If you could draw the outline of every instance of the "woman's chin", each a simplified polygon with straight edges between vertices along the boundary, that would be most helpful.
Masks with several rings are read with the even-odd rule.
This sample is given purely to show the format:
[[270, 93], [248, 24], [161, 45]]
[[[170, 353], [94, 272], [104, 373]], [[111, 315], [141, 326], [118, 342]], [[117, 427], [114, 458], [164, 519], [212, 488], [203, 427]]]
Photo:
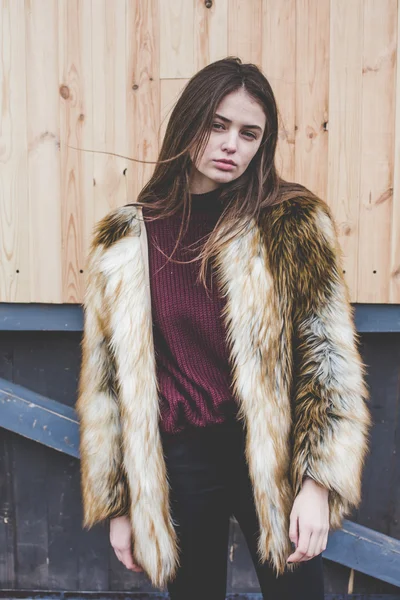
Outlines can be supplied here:
[[236, 178], [233, 174], [232, 172], [215, 170], [213, 170], [213, 173], [209, 175], [209, 178], [218, 183], [224, 183], [229, 182]]

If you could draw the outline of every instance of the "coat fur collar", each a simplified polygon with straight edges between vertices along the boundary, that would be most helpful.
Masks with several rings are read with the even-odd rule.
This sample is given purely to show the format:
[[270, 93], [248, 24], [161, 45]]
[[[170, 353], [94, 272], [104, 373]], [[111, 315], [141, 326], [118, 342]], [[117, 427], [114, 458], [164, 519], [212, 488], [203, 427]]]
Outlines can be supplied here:
[[[343, 278], [337, 234], [329, 208], [323, 201], [298, 198], [269, 208], [240, 235], [226, 245], [216, 258], [217, 279], [227, 300], [224, 316], [232, 368], [234, 388], [246, 429], [246, 454], [260, 526], [258, 550], [261, 561], [270, 560], [278, 575], [297, 565], [287, 566], [286, 559], [292, 550], [288, 533], [291, 507], [306, 474], [329, 489], [330, 528], [340, 528], [344, 516], [360, 503], [362, 469], [367, 450], [368, 429], [371, 424], [364, 367], [356, 346], [357, 339], [347, 287]], [[85, 527], [122, 513], [131, 515], [134, 555], [156, 587], [163, 587], [174, 576], [179, 560], [179, 548], [169, 509], [169, 490], [158, 424], [158, 401], [148, 268], [146, 229], [138, 207], [127, 205], [112, 211], [97, 224], [87, 264], [87, 284], [84, 302], [85, 318], [77, 409], [81, 425], [81, 471]]]

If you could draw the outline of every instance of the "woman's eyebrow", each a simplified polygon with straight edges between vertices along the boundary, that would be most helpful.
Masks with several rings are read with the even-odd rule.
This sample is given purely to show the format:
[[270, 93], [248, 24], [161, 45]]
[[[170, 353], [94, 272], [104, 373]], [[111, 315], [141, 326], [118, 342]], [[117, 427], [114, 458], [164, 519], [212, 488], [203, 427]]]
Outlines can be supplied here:
[[[217, 117], [224, 121], [225, 122], [229, 123], [233, 122], [229, 119], [217, 113], [215, 113], [215, 117]], [[247, 125], [243, 125], [243, 127], [260, 130], [262, 133], [262, 128], [257, 125], [253, 125], [249, 124]]]

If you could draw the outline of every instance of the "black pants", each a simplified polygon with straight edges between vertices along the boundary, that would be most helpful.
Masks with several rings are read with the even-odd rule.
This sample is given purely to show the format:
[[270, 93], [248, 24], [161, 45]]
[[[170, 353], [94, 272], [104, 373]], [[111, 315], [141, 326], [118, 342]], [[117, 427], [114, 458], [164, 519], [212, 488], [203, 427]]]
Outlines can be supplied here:
[[181, 552], [180, 559], [181, 563], [176, 578], [167, 586], [171, 600], [224, 600], [226, 591], [229, 518], [232, 513], [238, 522], [246, 540], [257, 575], [264, 600], [323, 600], [324, 596], [322, 554], [301, 563], [294, 572], [287, 572], [277, 578], [269, 563], [259, 564], [256, 552], [258, 533], [258, 524], [249, 475], [244, 453], [245, 436], [241, 422], [234, 421], [171, 435], [163, 434], [162, 439], [171, 491], [171, 510], [176, 526]]

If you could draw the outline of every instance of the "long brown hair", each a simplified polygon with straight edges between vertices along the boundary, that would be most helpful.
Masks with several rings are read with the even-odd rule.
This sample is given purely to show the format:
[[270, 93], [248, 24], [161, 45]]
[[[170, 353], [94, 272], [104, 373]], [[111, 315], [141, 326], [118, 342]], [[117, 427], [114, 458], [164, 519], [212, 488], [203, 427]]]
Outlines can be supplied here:
[[[300, 195], [314, 197], [313, 193], [300, 184], [285, 181], [278, 175], [275, 164], [275, 155], [278, 137], [278, 109], [272, 89], [267, 79], [256, 65], [249, 63], [244, 65], [238, 57], [228, 57], [209, 64], [194, 75], [185, 86], [170, 116], [154, 173], [138, 195], [137, 202], [148, 207], [146, 213], [152, 218], [165, 218], [182, 209], [182, 221], [179, 234], [170, 261], [187, 228], [190, 215], [190, 200], [189, 179], [192, 166], [202, 154], [207, 144], [218, 105], [226, 95], [242, 88], [262, 107], [266, 117], [265, 129], [259, 149], [242, 175], [231, 182], [220, 185], [219, 196], [224, 209], [214, 229], [209, 236], [195, 260], [200, 260], [199, 279], [206, 287], [206, 269], [208, 260], [232, 237], [239, 234], [253, 216], [256, 220], [261, 209]], [[193, 151], [193, 164], [188, 152]]]
[[[240, 234], [252, 218], [256, 219], [262, 209], [299, 196], [315, 198], [315, 194], [300, 184], [283, 180], [278, 174], [275, 165], [275, 157], [278, 135], [278, 109], [272, 89], [267, 79], [257, 66], [251, 63], [243, 64], [240, 58], [230, 56], [211, 63], [199, 71], [188, 81], [174, 107], [168, 122], [162, 145], [153, 174], [138, 195], [137, 201], [128, 204], [146, 206], [146, 221], [170, 216], [182, 210], [182, 220], [175, 246], [168, 260], [175, 262], [186, 262], [201, 261], [198, 280], [206, 287], [207, 262], [232, 237]], [[235, 180], [220, 186], [218, 194], [224, 208], [213, 230], [207, 238], [199, 254], [190, 261], [176, 261], [172, 257], [187, 229], [190, 216], [190, 175], [193, 165], [202, 154], [209, 139], [217, 107], [224, 97], [239, 89], [243, 89], [260, 105], [266, 115], [266, 124], [260, 147], [243, 174]], [[193, 152], [193, 163], [188, 152]]]

